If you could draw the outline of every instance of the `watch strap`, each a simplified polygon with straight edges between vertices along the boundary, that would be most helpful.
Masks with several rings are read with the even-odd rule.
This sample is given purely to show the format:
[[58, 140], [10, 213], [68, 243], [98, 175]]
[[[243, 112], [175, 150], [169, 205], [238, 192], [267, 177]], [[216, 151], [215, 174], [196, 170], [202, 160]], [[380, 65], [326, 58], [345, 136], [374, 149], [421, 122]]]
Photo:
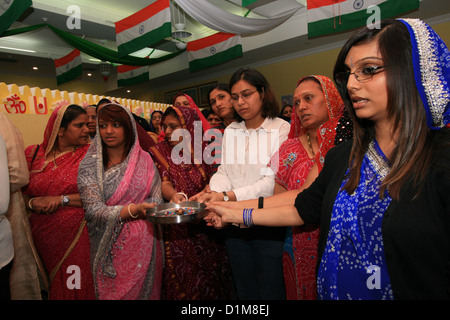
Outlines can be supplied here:
[[224, 196], [224, 201], [228, 201], [229, 199], [229, 197], [225, 191], [222, 192]]

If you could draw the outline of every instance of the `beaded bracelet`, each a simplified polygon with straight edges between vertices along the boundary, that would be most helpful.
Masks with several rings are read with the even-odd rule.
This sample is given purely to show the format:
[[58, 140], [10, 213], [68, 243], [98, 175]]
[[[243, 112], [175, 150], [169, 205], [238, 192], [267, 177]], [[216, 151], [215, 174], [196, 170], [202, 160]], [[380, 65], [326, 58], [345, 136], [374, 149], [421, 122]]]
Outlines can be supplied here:
[[138, 218], [138, 214], [136, 215], [134, 215], [131, 213], [130, 206], [135, 204], [131, 203], [128, 205], [128, 212], [131, 217], [135, 219]]
[[251, 227], [255, 224], [253, 224], [252, 213], [253, 209], [244, 209], [243, 212], [243, 223], [245, 227]]

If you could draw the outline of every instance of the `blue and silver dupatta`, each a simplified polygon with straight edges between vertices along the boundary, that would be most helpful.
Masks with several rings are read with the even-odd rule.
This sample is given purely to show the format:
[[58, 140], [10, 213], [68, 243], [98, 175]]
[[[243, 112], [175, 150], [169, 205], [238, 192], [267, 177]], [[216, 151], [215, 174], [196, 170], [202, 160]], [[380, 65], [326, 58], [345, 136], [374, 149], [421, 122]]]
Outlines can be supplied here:
[[[360, 183], [354, 193], [350, 195], [344, 190], [339, 191], [334, 205], [326, 247], [321, 262], [318, 275], [318, 299], [348, 300], [353, 299], [373, 300], [394, 299], [386, 266], [383, 246], [382, 227], [383, 216], [391, 202], [391, 198], [387, 192], [380, 199], [380, 187], [381, 183], [389, 171], [389, 162], [379, 147], [375, 139], [370, 145], [362, 163]], [[342, 183], [341, 188], [346, 184], [346, 178]]]

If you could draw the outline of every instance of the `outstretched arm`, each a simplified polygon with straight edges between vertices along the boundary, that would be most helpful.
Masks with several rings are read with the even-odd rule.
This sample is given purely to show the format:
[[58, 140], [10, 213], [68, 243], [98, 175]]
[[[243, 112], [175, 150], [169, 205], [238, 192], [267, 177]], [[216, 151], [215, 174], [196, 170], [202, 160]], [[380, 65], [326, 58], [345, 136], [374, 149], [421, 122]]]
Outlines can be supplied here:
[[[252, 221], [254, 225], [279, 227], [280, 226], [297, 226], [305, 224], [300, 217], [294, 205], [284, 205], [269, 208], [259, 209], [253, 209], [252, 214]], [[232, 208], [228, 208], [218, 203], [207, 204], [207, 209], [211, 211], [209, 218], [209, 223], [215, 227], [220, 228], [232, 224], [244, 224], [243, 213], [243, 209]]]

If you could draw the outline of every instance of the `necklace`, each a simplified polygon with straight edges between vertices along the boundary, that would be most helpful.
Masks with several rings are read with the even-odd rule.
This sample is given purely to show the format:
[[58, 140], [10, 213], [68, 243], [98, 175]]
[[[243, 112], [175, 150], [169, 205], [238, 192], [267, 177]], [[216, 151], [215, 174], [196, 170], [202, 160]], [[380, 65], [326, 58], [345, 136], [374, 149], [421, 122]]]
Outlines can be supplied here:
[[53, 152], [53, 158], [54, 168], [55, 168], [59, 167], [57, 166], [55, 158], [56, 158], [56, 149], [54, 149]]
[[111, 167], [116, 165], [122, 162], [123, 161], [122, 157], [117, 163], [114, 163], [110, 158], [109, 161], [110, 165], [111, 163]]
[[308, 131], [307, 136], [307, 141], [311, 152], [313, 156], [314, 158], [315, 156], [315, 152], [314, 152], [310, 138], [310, 135]]

